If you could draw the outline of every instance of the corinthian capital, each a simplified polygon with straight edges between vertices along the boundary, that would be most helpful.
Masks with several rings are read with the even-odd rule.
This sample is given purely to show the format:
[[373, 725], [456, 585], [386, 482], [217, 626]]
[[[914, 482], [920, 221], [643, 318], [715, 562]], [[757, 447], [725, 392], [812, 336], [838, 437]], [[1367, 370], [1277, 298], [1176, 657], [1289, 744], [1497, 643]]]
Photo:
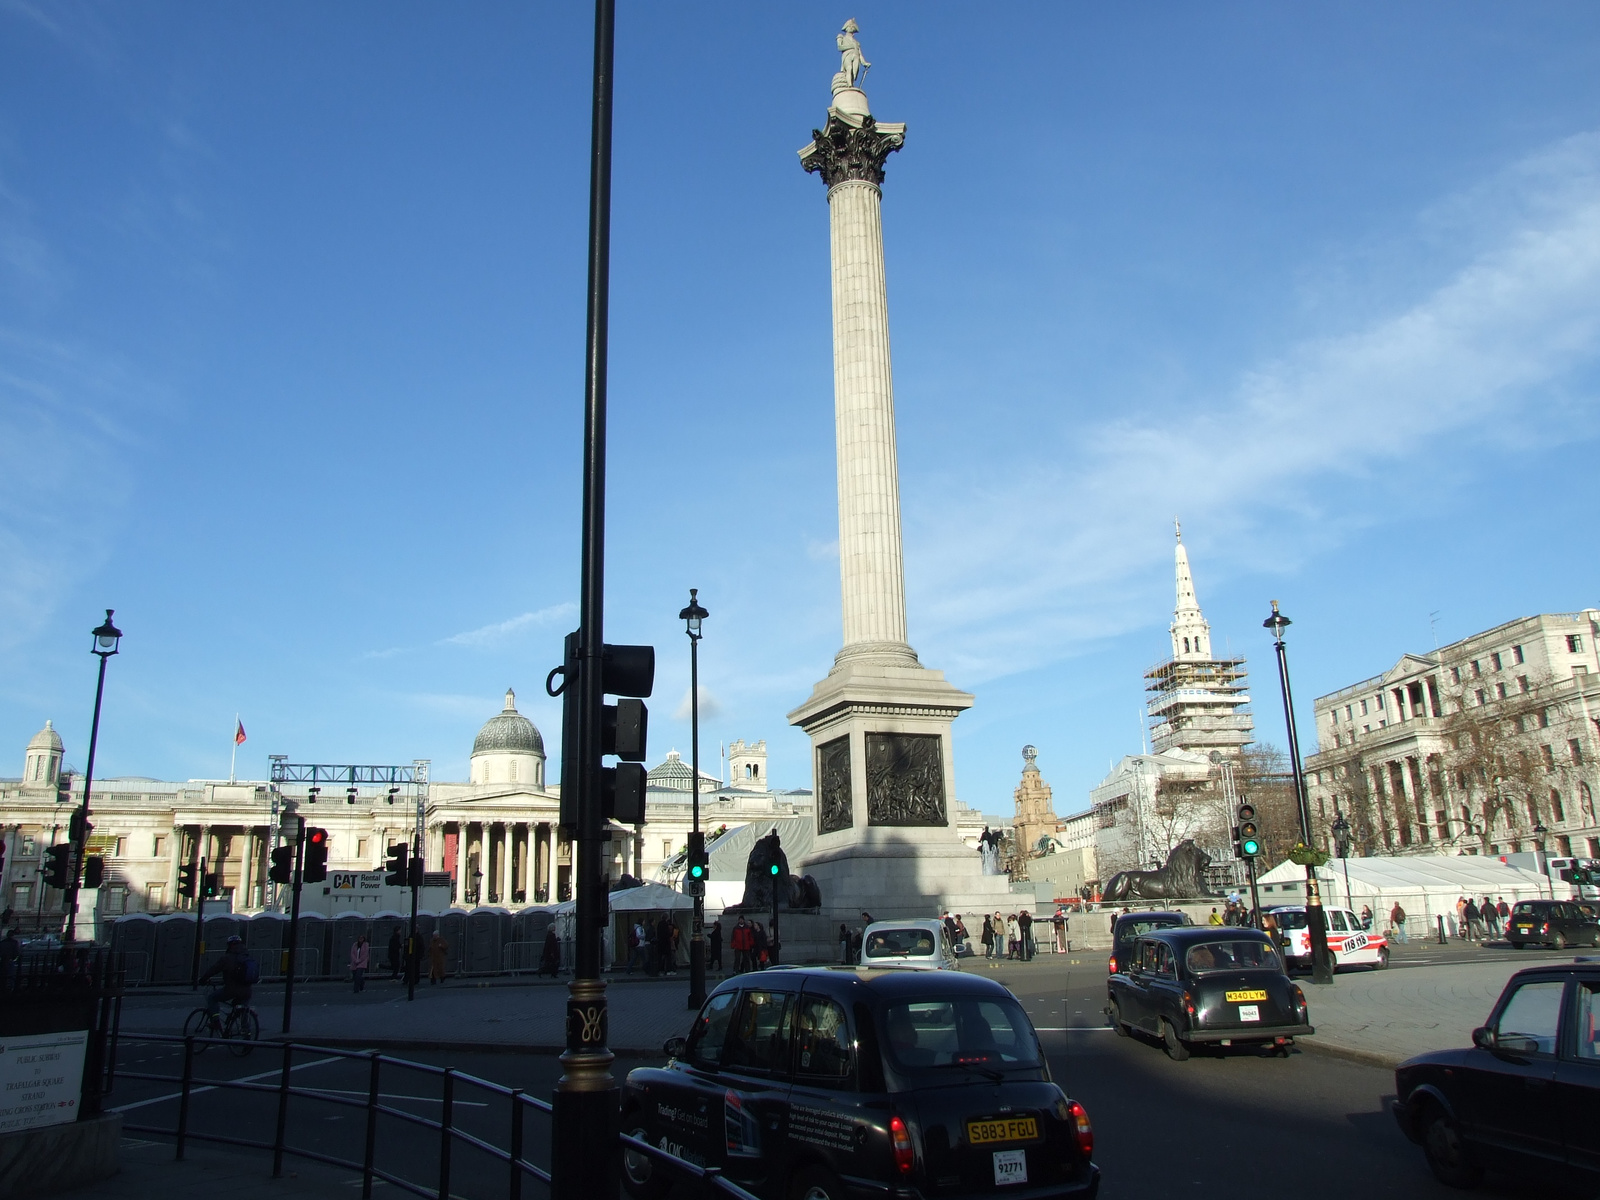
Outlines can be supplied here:
[[869, 114], [860, 117], [831, 110], [825, 130], [813, 130], [813, 141], [799, 153], [804, 171], [820, 173], [828, 187], [847, 180], [859, 180], [881, 185], [884, 178], [884, 164], [889, 154], [900, 149], [905, 142], [905, 126], [901, 124], [879, 126]]

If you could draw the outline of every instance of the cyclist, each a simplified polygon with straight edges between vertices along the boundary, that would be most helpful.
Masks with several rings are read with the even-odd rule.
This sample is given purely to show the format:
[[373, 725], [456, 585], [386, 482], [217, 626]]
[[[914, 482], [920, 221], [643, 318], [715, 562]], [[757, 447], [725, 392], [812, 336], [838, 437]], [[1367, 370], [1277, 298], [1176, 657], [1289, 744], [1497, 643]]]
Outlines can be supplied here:
[[235, 1010], [249, 1007], [253, 986], [259, 969], [253, 958], [246, 953], [243, 939], [236, 935], [229, 938], [223, 956], [200, 976], [200, 982], [204, 983], [214, 975], [220, 975], [222, 985], [208, 993], [206, 1008], [210, 1025], [214, 1031], [221, 1032], [221, 1023], [219, 1016], [221, 1003], [228, 1000]]

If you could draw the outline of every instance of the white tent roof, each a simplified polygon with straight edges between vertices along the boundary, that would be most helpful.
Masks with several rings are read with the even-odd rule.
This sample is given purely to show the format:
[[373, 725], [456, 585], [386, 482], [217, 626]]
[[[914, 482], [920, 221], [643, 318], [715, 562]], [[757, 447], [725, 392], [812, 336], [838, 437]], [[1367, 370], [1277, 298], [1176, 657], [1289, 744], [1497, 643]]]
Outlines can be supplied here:
[[[1469, 896], [1548, 890], [1549, 882], [1546, 876], [1500, 862], [1497, 858], [1470, 855], [1436, 856], [1376, 857], [1332, 859], [1318, 873], [1318, 879], [1343, 881], [1346, 868], [1354, 891], [1388, 892], [1421, 891], [1452, 891]], [[1305, 880], [1305, 868], [1287, 860], [1258, 878], [1260, 884], [1279, 884]]]
[[[688, 910], [693, 909], [693, 899], [661, 883], [646, 882], [636, 887], [614, 891], [609, 894], [609, 912]], [[575, 900], [559, 904], [554, 910], [557, 914], [568, 915], [575, 912], [576, 904]]]

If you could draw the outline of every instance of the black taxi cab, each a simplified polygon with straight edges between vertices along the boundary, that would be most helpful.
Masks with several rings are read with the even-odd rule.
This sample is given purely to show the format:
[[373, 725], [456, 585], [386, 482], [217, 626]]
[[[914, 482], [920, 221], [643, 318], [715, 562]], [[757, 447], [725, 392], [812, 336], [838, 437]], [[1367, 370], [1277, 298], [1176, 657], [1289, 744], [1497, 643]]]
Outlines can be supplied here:
[[1108, 1017], [1114, 1029], [1123, 1037], [1137, 1031], [1160, 1037], [1173, 1060], [1186, 1060], [1197, 1042], [1228, 1046], [1269, 1046], [1286, 1055], [1295, 1037], [1314, 1034], [1302, 988], [1287, 977], [1278, 951], [1266, 933], [1248, 928], [1208, 926], [1151, 930], [1130, 949], [1124, 972], [1108, 974]]
[[[1011, 993], [992, 979], [950, 972], [843, 968], [771, 969], [726, 980], [708, 998], [686, 1038], [669, 1039], [667, 1066], [630, 1071], [621, 1100], [621, 1130], [698, 1166], [719, 1168], [729, 1179], [767, 1200], [933, 1200], [999, 1192], [1017, 1200], [1096, 1196], [1099, 1181], [1088, 1114], [1052, 1081], [1033, 1026]], [[655, 1200], [673, 1186], [672, 1172], [641, 1152], [624, 1151], [623, 1183], [635, 1200]]]

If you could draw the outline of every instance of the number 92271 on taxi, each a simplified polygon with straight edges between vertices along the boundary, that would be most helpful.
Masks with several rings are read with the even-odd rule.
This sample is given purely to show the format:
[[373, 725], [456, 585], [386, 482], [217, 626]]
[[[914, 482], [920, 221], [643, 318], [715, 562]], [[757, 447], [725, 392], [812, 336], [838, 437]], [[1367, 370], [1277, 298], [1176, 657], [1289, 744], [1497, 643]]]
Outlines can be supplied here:
[[[723, 982], [707, 1000], [687, 1037], [668, 1041], [669, 1064], [630, 1072], [622, 1096], [622, 1131], [702, 1167], [717, 1167], [731, 1180], [766, 1200], [947, 1200], [999, 1192], [1009, 1200], [1095, 1197], [1099, 1181], [1088, 1114], [1052, 1081], [1034, 1029], [1012, 994], [994, 980], [956, 973], [848, 968], [802, 968], [751, 972]], [[631, 1149], [623, 1157], [624, 1184], [635, 1200], [656, 1200], [671, 1188], [692, 1186], [669, 1167]]]

